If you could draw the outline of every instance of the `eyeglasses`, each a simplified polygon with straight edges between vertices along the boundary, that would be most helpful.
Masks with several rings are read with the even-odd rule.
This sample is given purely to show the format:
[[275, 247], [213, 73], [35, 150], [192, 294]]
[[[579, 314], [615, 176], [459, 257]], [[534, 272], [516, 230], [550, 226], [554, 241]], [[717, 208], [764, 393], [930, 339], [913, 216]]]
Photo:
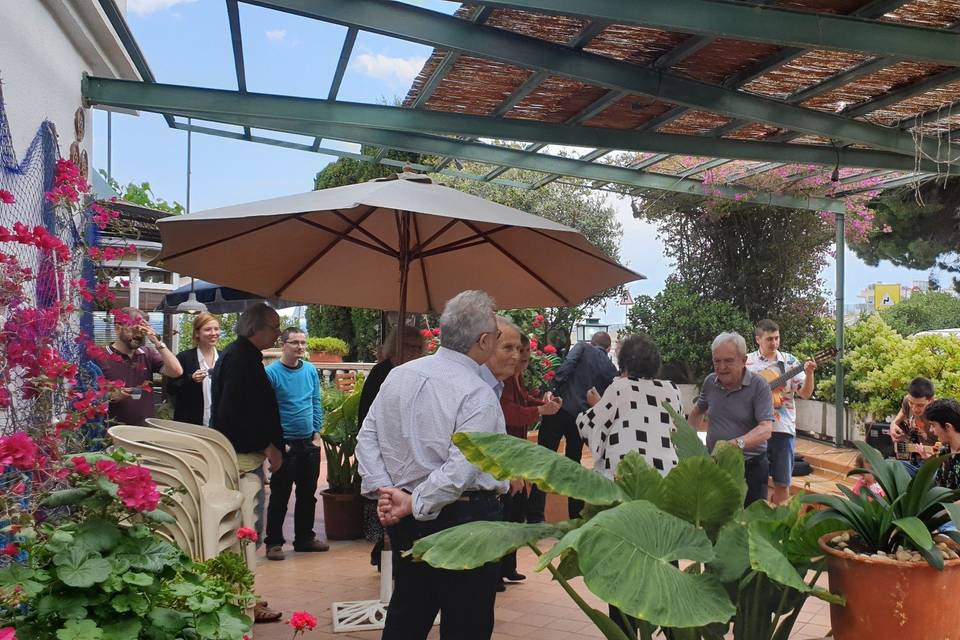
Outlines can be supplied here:
[[284, 343], [295, 347], [306, 347], [307, 343], [304, 341], [289, 341], [289, 340]]

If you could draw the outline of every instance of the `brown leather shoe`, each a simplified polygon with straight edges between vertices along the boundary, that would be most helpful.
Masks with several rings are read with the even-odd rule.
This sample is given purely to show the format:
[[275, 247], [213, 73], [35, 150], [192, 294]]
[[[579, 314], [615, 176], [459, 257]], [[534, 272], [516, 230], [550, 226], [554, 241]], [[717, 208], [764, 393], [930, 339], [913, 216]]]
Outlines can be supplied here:
[[285, 555], [283, 549], [281, 545], [272, 545], [267, 548], [266, 554], [266, 558], [270, 560], [280, 561], [285, 559]]
[[265, 602], [259, 602], [255, 605], [254, 612], [254, 623], [267, 623], [278, 622], [282, 616], [282, 612], [270, 609]]
[[329, 550], [329, 544], [328, 544], [317, 539], [312, 539], [309, 543], [302, 545], [294, 544], [294, 550], [298, 552], [325, 552]]

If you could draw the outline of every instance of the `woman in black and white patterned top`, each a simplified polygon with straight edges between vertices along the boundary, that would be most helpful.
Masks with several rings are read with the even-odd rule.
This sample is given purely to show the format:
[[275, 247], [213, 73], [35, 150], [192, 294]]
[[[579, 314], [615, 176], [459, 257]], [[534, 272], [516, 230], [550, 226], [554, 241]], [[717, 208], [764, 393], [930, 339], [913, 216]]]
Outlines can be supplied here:
[[681, 409], [679, 389], [670, 381], [653, 379], [660, 367], [661, 359], [657, 348], [650, 338], [642, 334], [628, 337], [621, 343], [618, 355], [620, 375], [605, 391], [601, 398], [593, 388], [588, 392], [587, 401], [592, 408], [580, 414], [576, 421], [582, 438], [587, 441], [593, 456], [595, 470], [612, 479], [620, 460], [631, 451], [638, 451], [650, 465], [664, 475], [679, 462], [670, 437], [673, 427], [669, 415], [661, 404], [666, 400], [678, 413]]

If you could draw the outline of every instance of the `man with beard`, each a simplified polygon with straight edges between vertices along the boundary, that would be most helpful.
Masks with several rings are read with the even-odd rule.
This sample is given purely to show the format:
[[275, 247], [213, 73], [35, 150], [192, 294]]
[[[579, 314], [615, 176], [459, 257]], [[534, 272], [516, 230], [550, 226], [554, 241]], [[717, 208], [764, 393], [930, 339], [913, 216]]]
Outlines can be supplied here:
[[[144, 388], [145, 383], [151, 382], [155, 373], [159, 372], [174, 379], [182, 375], [182, 368], [176, 357], [157, 335], [139, 309], [128, 307], [117, 311], [115, 315], [115, 339], [107, 348], [107, 355], [96, 360], [106, 379], [123, 381], [123, 386], [111, 395], [109, 406], [109, 419], [118, 424], [145, 425], [145, 419], [155, 417], [153, 393]], [[152, 348], [144, 347], [148, 342]]]

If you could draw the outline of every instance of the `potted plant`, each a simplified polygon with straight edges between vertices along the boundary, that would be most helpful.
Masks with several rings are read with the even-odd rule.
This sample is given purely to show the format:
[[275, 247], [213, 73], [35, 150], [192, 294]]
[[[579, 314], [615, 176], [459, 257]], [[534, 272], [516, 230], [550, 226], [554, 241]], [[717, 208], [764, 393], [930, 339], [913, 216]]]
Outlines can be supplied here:
[[[590, 592], [631, 618], [640, 638], [652, 639], [660, 628], [668, 637], [690, 639], [722, 639], [731, 629], [736, 640], [786, 640], [806, 599], [811, 595], [832, 602], [842, 601], [816, 586], [824, 562], [816, 541], [826, 525], [811, 527], [799, 501], [775, 509], [760, 501], [743, 509], [746, 487], [742, 451], [721, 442], [712, 456], [686, 422], [668, 407], [678, 428], [672, 438], [681, 462], [663, 477], [635, 451], [622, 458], [613, 481], [545, 448], [514, 437], [484, 433], [456, 433], [453, 439], [469, 461], [498, 478], [522, 478], [561, 495], [584, 500], [587, 504], [580, 519], [555, 524], [524, 524], [505, 522], [473, 522], [420, 539], [410, 551], [414, 557], [444, 569], [470, 569], [494, 560], [527, 544], [540, 558], [536, 569], [549, 571], [559, 584], [609, 640], [630, 640], [605, 612], [592, 608], [570, 584], [580, 575]], [[543, 553], [537, 544], [551, 537], [559, 540]], [[690, 562], [681, 570], [677, 561]]]
[[359, 376], [354, 389], [349, 395], [341, 392], [335, 386], [323, 387], [323, 399], [325, 414], [323, 427], [320, 434], [327, 463], [327, 488], [321, 492], [327, 538], [334, 540], [355, 539], [361, 537], [362, 513], [362, 500], [360, 496], [360, 479], [357, 462], [354, 454], [359, 430], [358, 417], [359, 402], [363, 384], [363, 378]]
[[311, 362], [319, 363], [332, 362], [342, 362], [344, 357], [349, 351], [349, 347], [346, 342], [338, 338], [332, 337], [310, 337], [307, 341], [307, 346], [309, 353], [309, 358]]
[[932, 533], [951, 521], [960, 523], [960, 492], [933, 485], [935, 473], [944, 458], [938, 455], [926, 461], [912, 479], [898, 460], [883, 459], [879, 452], [863, 442], [856, 442], [870, 468], [855, 468], [850, 475], [872, 474], [880, 488], [872, 490], [865, 486], [855, 493], [843, 485], [837, 485], [845, 496], [806, 496], [803, 501], [827, 507], [811, 518], [812, 524], [832, 522], [841, 533], [828, 533], [820, 538], [819, 545], [826, 554], [831, 590], [846, 597], [847, 607], [831, 607], [831, 621], [836, 640], [858, 638], [885, 638], [918, 632], [926, 638], [953, 638], [960, 628], [960, 608], [944, 605], [946, 595], [960, 591], [960, 560], [957, 553], [960, 534], [954, 530], [943, 536]]

